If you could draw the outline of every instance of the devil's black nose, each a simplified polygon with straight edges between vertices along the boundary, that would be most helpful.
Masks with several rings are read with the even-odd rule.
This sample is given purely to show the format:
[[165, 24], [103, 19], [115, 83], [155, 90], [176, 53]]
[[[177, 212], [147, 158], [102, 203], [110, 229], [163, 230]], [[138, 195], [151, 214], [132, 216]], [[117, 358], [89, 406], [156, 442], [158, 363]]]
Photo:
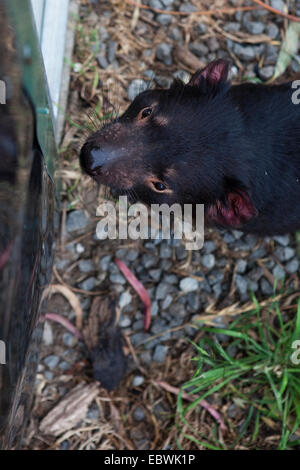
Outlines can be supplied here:
[[102, 168], [105, 164], [108, 158], [108, 152], [98, 147], [94, 147], [91, 143], [87, 142], [83, 146], [80, 153], [80, 163], [83, 170], [89, 174], [94, 176], [100, 174]]

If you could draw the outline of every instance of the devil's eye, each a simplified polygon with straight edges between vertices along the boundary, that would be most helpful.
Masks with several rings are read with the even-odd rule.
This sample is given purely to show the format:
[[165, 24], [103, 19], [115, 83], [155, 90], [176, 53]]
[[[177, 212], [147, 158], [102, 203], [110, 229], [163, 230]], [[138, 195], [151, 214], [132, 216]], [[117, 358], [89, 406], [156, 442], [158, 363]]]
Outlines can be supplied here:
[[149, 116], [149, 114], [150, 116], [152, 112], [152, 108], [150, 107], [143, 109], [141, 113], [141, 118], [143, 119]]
[[153, 184], [154, 188], [158, 191], [163, 191], [167, 189], [165, 185], [163, 183], [159, 182], [153, 182]]

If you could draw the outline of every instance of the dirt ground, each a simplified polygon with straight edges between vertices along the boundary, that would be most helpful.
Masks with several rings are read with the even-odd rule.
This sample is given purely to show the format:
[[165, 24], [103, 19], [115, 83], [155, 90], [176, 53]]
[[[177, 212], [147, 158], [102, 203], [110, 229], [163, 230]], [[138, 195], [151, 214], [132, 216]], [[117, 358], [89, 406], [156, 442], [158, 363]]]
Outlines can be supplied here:
[[[225, 326], [236, 316], [251, 307], [251, 290], [262, 305], [268, 305], [275, 279], [279, 279], [278, 292], [284, 306], [289, 307], [299, 289], [299, 267], [296, 235], [263, 239], [238, 232], [207, 230], [203, 251], [188, 254], [179, 243], [160, 241], [99, 241], [95, 235], [97, 221], [96, 208], [106, 195], [105, 190], [96, 186], [79, 168], [78, 152], [89, 132], [100, 127], [104, 119], [119, 111], [124, 111], [136, 92], [150, 86], [167, 86], [176, 77], [184, 80], [197, 69], [218, 57], [231, 58], [234, 83], [246, 79], [256, 80], [258, 63], [261, 77], [269, 79], [274, 73], [280, 50], [288, 25], [287, 19], [257, 6], [254, 2], [234, 0], [193, 0], [189, 1], [171, 0], [143, 1], [139, 8], [125, 0], [95, 1], [81, 0], [76, 25], [75, 47], [71, 67], [71, 80], [65, 128], [60, 148], [58, 172], [62, 180], [61, 227], [53, 276], [53, 293], [48, 302], [44, 336], [35, 392], [34, 410], [25, 437], [25, 448], [34, 449], [204, 449], [186, 436], [192, 432], [186, 423], [181, 423], [176, 412], [179, 387], [193, 376], [196, 365], [192, 360], [196, 352], [190, 339], [196, 341], [202, 335], [200, 326], [195, 326], [195, 319], [202, 319], [202, 324]], [[220, 415], [226, 424], [226, 432], [221, 429], [207, 409], [200, 406], [189, 414], [189, 421], [200, 436], [213, 438], [215, 432], [225, 448], [244, 449], [276, 449], [279, 431], [265, 425], [254, 443], [246, 434], [237, 444], [238, 430], [245, 419], [242, 410], [235, 414], [230, 413], [235, 397], [215, 395], [210, 404]], [[100, 320], [92, 321], [102, 311], [100, 316], [115, 352], [109, 383], [122, 376], [120, 383], [111, 391], [95, 383], [86, 339]], [[149, 293], [152, 303], [152, 321], [148, 333], [143, 330], [143, 306], [137, 294], [122, 275], [114, 262], [115, 257], [121, 259], [142, 283]], [[45, 421], [48, 413], [78, 386], [85, 386], [76, 400], [72, 394], [68, 402], [78, 410], [73, 421], [60, 420], [59, 415]], [[85, 334], [85, 343], [64, 326], [52, 321], [51, 314], [59, 315]], [[294, 77], [299, 66], [299, 54], [295, 56], [283, 78]], [[300, 15], [299, 7], [292, 0], [288, 2], [290, 14]], [[121, 350], [117, 338], [111, 342], [111, 334], [124, 337]], [[284, 2], [268, 2], [279, 8]], [[127, 363], [124, 370], [122, 350]], [[218, 338], [226, 344], [227, 338]]]

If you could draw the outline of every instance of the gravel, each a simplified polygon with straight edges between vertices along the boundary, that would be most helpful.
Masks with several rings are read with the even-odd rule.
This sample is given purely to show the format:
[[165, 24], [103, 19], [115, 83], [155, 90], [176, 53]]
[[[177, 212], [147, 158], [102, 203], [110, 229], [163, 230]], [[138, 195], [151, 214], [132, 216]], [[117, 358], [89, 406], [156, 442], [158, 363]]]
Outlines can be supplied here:
[[130, 101], [133, 101], [136, 96], [140, 93], [148, 88], [148, 83], [145, 81], [141, 79], [134, 79], [130, 84], [127, 91], [128, 97]]
[[172, 45], [163, 42], [159, 44], [156, 49], [156, 58], [163, 63], [168, 66], [172, 65]]
[[189, 277], [183, 278], [180, 282], [179, 286], [182, 291], [186, 293], [190, 292], [195, 291], [198, 289], [198, 282], [196, 279]]
[[84, 212], [80, 210], [75, 210], [71, 212], [70, 212], [67, 217], [66, 228], [68, 233], [71, 233], [79, 230], [83, 230], [87, 228], [89, 221]]

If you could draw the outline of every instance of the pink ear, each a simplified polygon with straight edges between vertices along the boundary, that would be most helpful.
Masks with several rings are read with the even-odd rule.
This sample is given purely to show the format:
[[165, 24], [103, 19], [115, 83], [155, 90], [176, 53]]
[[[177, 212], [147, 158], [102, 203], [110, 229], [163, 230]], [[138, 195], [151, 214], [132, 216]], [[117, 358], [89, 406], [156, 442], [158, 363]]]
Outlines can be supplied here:
[[221, 201], [217, 200], [215, 204], [209, 207], [207, 214], [208, 218], [223, 226], [236, 227], [240, 226], [246, 222], [253, 217], [257, 215], [257, 211], [253, 205], [248, 195], [242, 191], [237, 192], [230, 192], [227, 196], [227, 203], [222, 203]]
[[191, 86], [199, 86], [203, 80], [207, 81], [211, 86], [215, 86], [228, 80], [228, 75], [229, 71], [230, 61], [222, 59], [219, 59], [214, 61], [209, 64], [203, 69], [196, 72], [192, 77], [188, 84]]

